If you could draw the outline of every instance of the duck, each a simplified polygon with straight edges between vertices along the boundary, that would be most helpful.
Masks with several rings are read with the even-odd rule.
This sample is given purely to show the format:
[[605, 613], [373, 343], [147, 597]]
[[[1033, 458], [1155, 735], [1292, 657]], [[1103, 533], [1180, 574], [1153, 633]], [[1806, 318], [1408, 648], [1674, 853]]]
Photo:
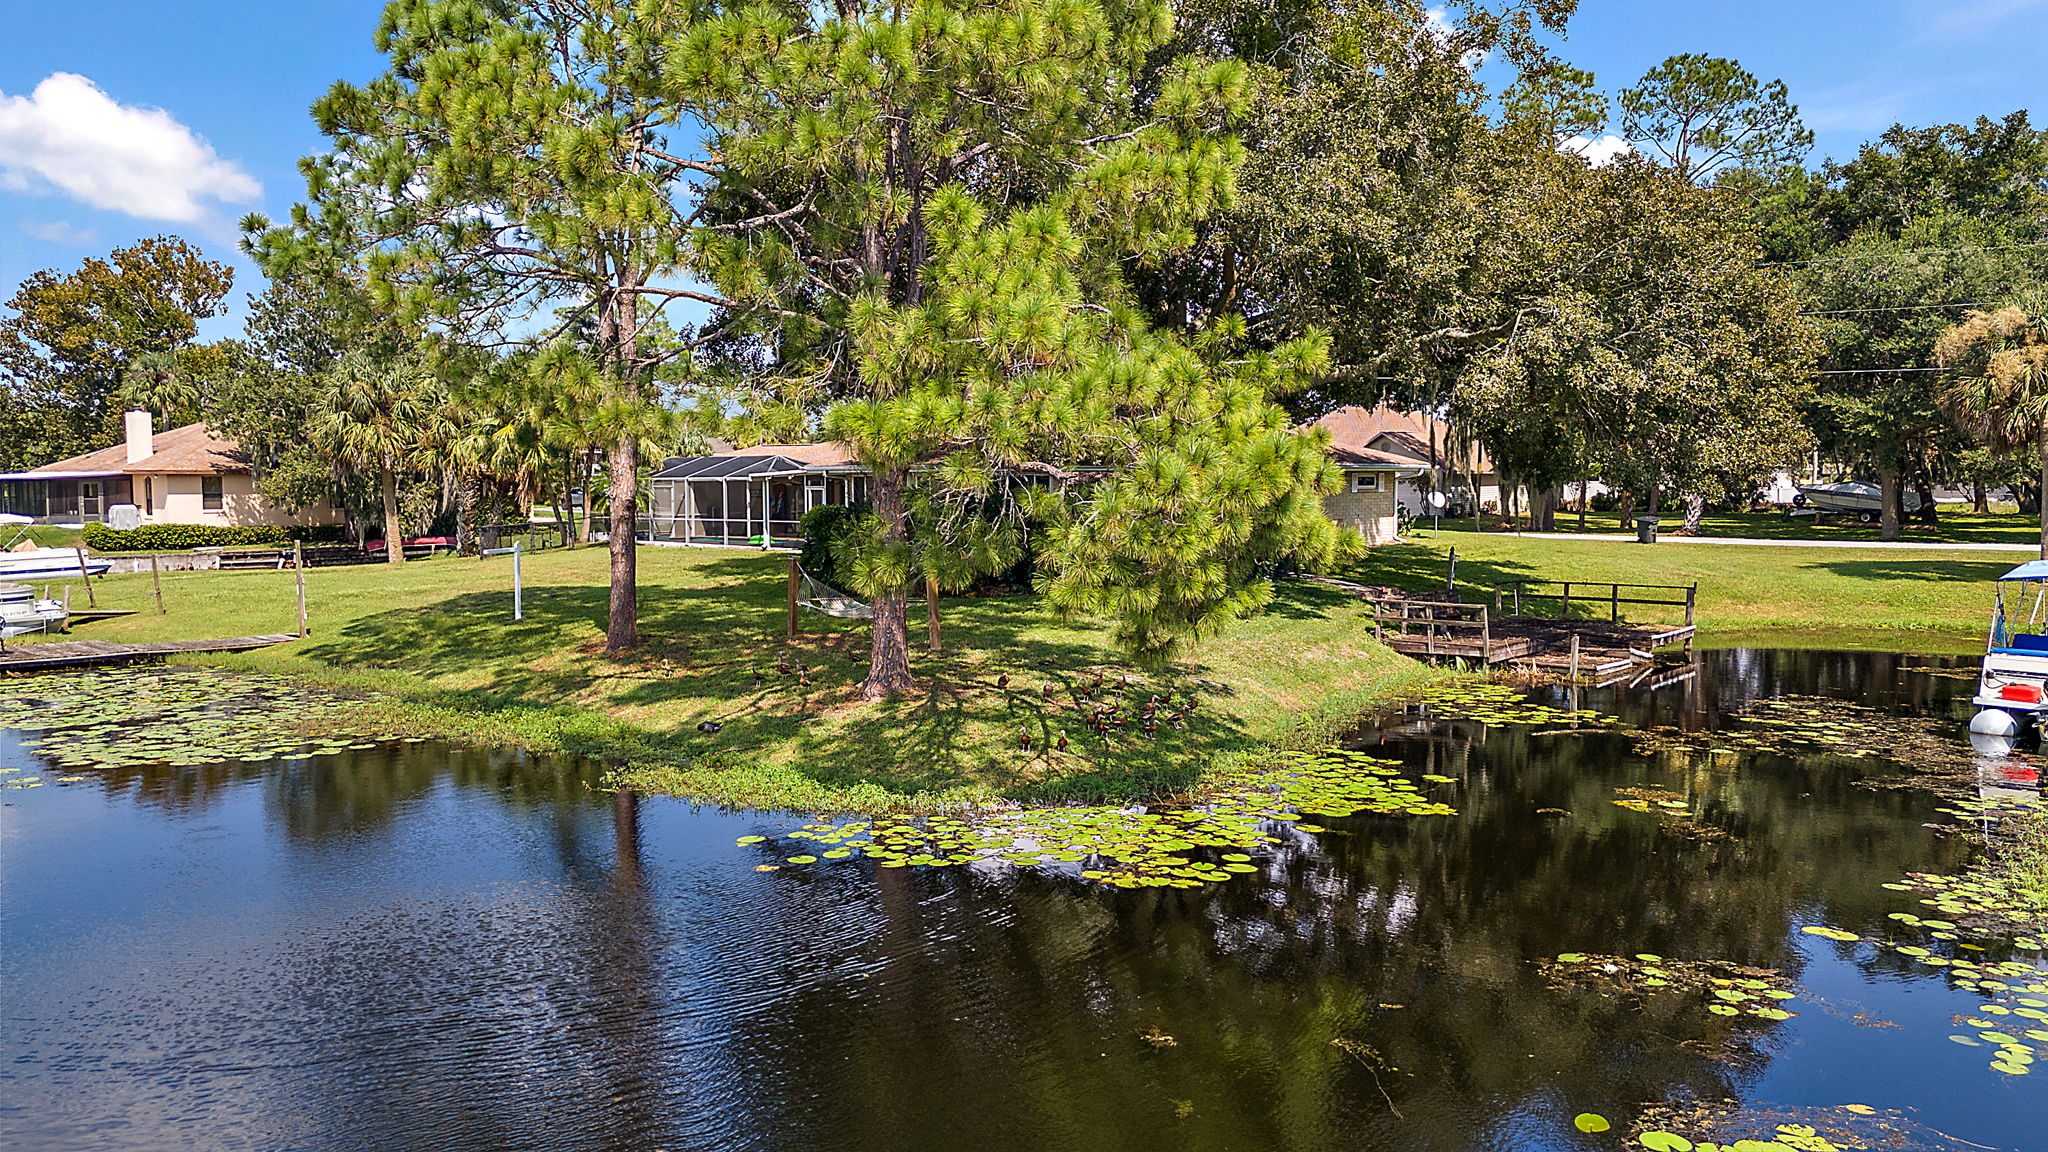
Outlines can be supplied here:
[[706, 720], [698, 723], [696, 727], [699, 731], [708, 734], [714, 734], [722, 730], [723, 726], [723, 722], [712, 720]]

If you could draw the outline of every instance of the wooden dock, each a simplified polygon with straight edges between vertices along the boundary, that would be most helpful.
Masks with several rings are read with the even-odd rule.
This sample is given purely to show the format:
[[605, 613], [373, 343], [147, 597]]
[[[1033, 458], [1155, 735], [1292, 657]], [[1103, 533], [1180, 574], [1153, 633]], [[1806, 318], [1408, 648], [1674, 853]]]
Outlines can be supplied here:
[[43, 671], [61, 668], [113, 664], [191, 653], [242, 651], [284, 643], [301, 638], [293, 634], [270, 634], [218, 639], [125, 644], [93, 641], [35, 643], [12, 646], [0, 654], [0, 673]]
[[[1637, 678], [1643, 670], [1654, 665], [1658, 650], [1681, 645], [1689, 651], [1697, 634], [1694, 616], [1698, 586], [1519, 581], [1496, 587], [1492, 605], [1468, 603], [1440, 594], [1434, 599], [1387, 588], [1372, 588], [1339, 580], [1321, 579], [1317, 581], [1361, 597], [1372, 605], [1376, 638], [1392, 649], [1418, 659], [1468, 661], [1486, 666], [1510, 666], [1574, 681], [1604, 685]], [[1622, 605], [1650, 605], [1684, 609], [1683, 624], [1634, 624], [1621, 619]], [[1570, 615], [1575, 607], [1607, 609], [1608, 620]], [[1529, 614], [1529, 609], [1542, 602], [1556, 602], [1558, 616]]]

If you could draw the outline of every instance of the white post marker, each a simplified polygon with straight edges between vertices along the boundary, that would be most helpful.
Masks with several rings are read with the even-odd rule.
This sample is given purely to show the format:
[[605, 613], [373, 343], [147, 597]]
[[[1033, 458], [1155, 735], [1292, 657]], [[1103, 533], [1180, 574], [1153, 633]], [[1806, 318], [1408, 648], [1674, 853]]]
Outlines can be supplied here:
[[523, 621], [523, 589], [521, 576], [522, 540], [515, 540], [512, 548], [513, 566], [514, 600], [514, 622]]

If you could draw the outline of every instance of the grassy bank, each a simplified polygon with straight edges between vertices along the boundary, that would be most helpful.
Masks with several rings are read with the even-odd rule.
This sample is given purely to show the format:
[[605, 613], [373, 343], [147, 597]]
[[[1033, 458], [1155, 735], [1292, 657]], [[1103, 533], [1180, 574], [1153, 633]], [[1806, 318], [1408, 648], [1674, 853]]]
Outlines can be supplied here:
[[[1362, 581], [1417, 589], [1442, 588], [1450, 549], [1458, 550], [1458, 584], [1466, 600], [1491, 600], [1494, 584], [1513, 579], [1699, 584], [1697, 619], [1706, 643], [1732, 637], [1809, 646], [1895, 647], [1960, 651], [1982, 643], [1995, 577], [2028, 558], [2022, 554], [1817, 548], [1665, 545], [1553, 540], [1535, 536], [1446, 532], [1432, 541], [1425, 532], [1416, 544], [1378, 549], [1350, 575]], [[1672, 619], [1683, 612], [1652, 608], [1631, 610], [1630, 616], [1653, 620]]]
[[[1202, 644], [1182, 666], [1154, 676], [1126, 665], [1097, 624], [1057, 620], [1033, 597], [946, 600], [943, 654], [924, 654], [922, 620], [914, 616], [916, 693], [891, 705], [861, 706], [852, 697], [865, 668], [866, 623], [805, 615], [799, 642], [783, 642], [786, 558], [739, 551], [648, 549], [640, 553], [643, 648], [624, 661], [602, 655], [606, 556], [594, 549], [526, 557], [525, 622], [511, 622], [510, 559], [458, 559], [307, 571], [311, 638], [218, 661], [378, 693], [379, 720], [387, 729], [630, 759], [642, 786], [731, 804], [809, 810], [871, 810], [995, 800], [1118, 799], [1182, 792], [1213, 764], [1258, 746], [1310, 743], [1323, 731], [1434, 675], [1372, 643], [1359, 603], [1323, 588], [1288, 586], [1267, 613]], [[143, 609], [135, 615], [82, 626], [75, 635], [112, 641], [204, 638], [296, 630], [291, 572], [171, 572], [162, 576], [167, 615], [155, 614], [148, 574], [112, 577], [98, 585], [101, 606]], [[1137, 704], [1153, 693], [1197, 691], [1201, 701], [1180, 728], [1165, 714], [1151, 734], [1134, 714], [1122, 733], [1100, 738], [1085, 722], [1074, 692], [1091, 692], [1100, 673], [1106, 694]]]
[[[1774, 512], [1727, 512], [1706, 514], [1701, 521], [1701, 536], [1727, 538], [1877, 542], [1880, 528], [1837, 516], [1819, 524], [1811, 517], [1796, 517]], [[2039, 518], [2020, 514], [2007, 508], [1982, 515], [1944, 505], [1939, 526], [1929, 526], [1915, 521], [1906, 525], [1900, 539], [1907, 542], [2035, 544], [2039, 539]], [[1582, 530], [1577, 513], [1560, 512], [1555, 522], [1556, 532], [1597, 534], [1636, 533], [1633, 522], [1623, 523], [1617, 512], [1589, 512]], [[1669, 535], [1683, 523], [1682, 510], [1661, 513], [1661, 530]], [[1445, 532], [1471, 530], [1471, 520], [1444, 523]]]

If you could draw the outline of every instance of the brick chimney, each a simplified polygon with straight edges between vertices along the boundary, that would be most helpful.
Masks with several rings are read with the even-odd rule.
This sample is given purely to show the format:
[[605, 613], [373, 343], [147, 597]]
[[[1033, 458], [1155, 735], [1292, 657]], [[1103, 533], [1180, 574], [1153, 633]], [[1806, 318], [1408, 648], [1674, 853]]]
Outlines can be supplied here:
[[124, 416], [126, 459], [129, 464], [135, 464], [154, 454], [152, 418], [148, 410], [129, 410]]

